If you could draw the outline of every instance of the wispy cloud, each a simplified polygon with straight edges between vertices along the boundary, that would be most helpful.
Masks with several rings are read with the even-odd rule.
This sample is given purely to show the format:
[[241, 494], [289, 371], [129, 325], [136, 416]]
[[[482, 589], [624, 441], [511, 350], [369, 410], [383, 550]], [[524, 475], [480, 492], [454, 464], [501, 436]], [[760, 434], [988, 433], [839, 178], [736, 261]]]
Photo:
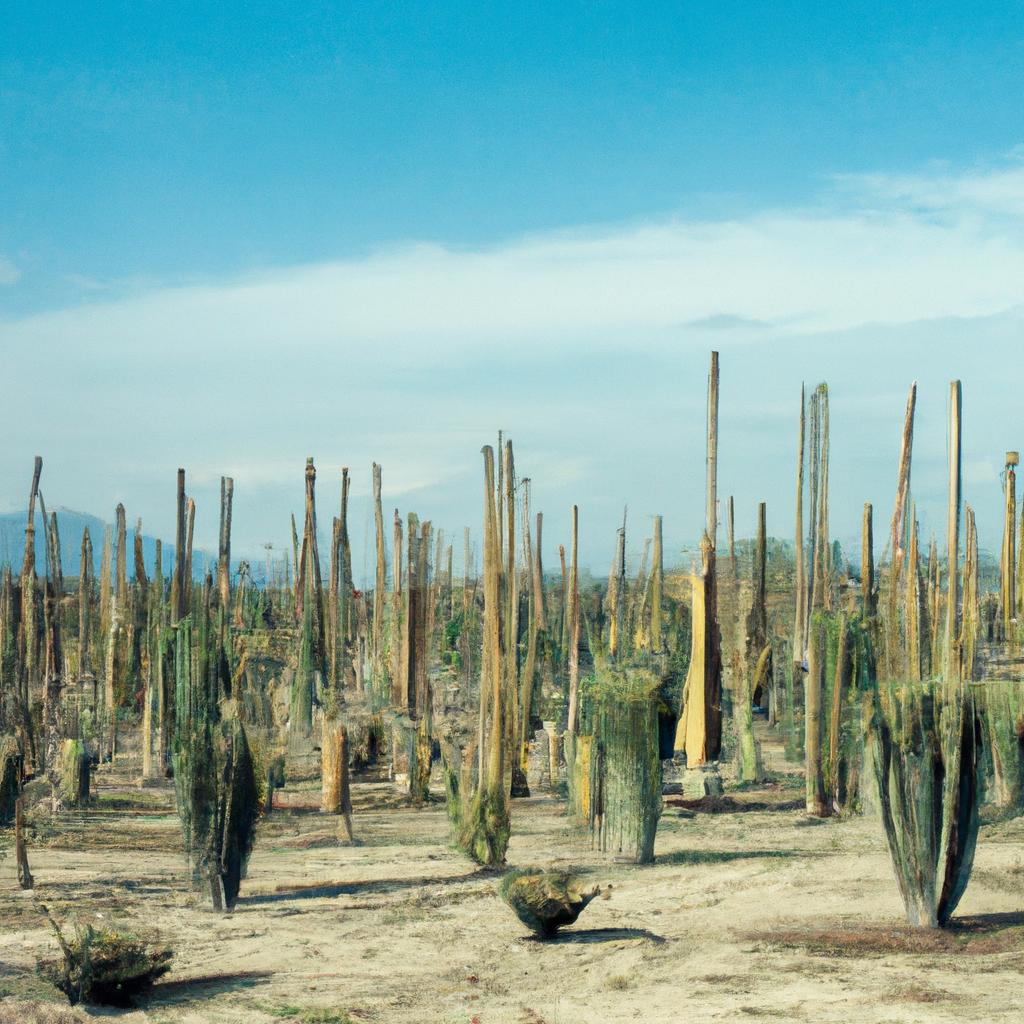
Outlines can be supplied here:
[[[429, 243], [397, 247], [356, 260], [294, 267], [195, 286], [158, 288], [7, 324], [8, 337], [42, 341], [57, 334], [83, 344], [101, 343], [107, 351], [134, 347], [143, 330], [150, 344], [272, 349], [284, 343], [319, 346], [348, 340], [387, 343], [413, 355], [423, 339], [441, 339], [446, 347], [462, 351], [485, 339], [516, 337], [519, 341], [587, 335], [591, 342], [622, 332], [770, 323], [794, 332], [844, 329], [866, 322], [903, 323], [932, 317], [988, 315], [1016, 305], [1024, 299], [1024, 167], [958, 176], [872, 176], [844, 180], [846, 194], [831, 207], [827, 195], [812, 208], [766, 211], [744, 220], [700, 222], [674, 220], [540, 235], [467, 251]], [[930, 216], [936, 209], [957, 214], [944, 220]]]
[[941, 167], [928, 174], [879, 174], [842, 176], [837, 180], [856, 195], [890, 203], [918, 213], [940, 213], [953, 216], [977, 218], [981, 216], [1020, 219], [1024, 218], [1024, 149], [1019, 149], [1006, 166], [953, 173]]

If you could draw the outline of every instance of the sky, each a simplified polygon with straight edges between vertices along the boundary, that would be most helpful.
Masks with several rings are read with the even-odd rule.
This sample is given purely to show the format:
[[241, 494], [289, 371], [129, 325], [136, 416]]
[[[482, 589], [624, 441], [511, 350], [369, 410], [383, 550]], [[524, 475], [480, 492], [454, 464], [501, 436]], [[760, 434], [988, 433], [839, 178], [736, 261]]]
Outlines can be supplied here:
[[758, 501], [767, 500], [770, 533], [791, 536], [800, 384], [830, 383], [834, 533], [852, 545], [866, 500], [887, 523], [894, 498], [900, 426], [909, 383], [920, 382], [913, 490], [924, 532], [942, 532], [949, 379], [964, 380], [964, 497], [976, 507], [983, 548], [999, 550], [1002, 453], [1024, 445], [1019, 387], [1024, 319], [1024, 13], [1019, 3], [716, 3], [405, 4], [135, 3], [14, 5], [0, 34], [0, 339], [6, 412], [0, 456], [0, 510], [24, 507], [34, 454], [43, 455], [46, 501], [110, 517], [118, 500], [155, 535], [172, 536], [176, 468], [184, 465], [197, 506], [197, 542], [215, 548], [220, 474], [235, 477], [235, 552], [288, 543], [288, 512], [301, 510], [305, 456], [318, 463], [322, 521], [336, 512], [342, 464], [353, 473], [352, 535], [357, 574], [366, 566], [371, 461], [383, 464], [385, 507], [416, 512], [456, 535], [482, 521], [481, 449], [504, 429], [545, 521], [545, 560], [554, 567], [573, 503], [580, 505], [582, 561], [605, 572], [625, 505], [631, 557], [662, 513], [669, 561], [683, 562], [703, 523], [705, 382], [710, 349], [722, 352], [720, 495], [735, 494], [738, 534], [750, 534]]

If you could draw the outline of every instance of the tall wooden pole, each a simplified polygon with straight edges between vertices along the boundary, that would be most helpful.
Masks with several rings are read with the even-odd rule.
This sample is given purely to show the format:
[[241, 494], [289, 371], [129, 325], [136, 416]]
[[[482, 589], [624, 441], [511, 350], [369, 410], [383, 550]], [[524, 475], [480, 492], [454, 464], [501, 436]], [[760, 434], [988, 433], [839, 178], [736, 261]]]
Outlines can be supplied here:
[[1001, 563], [1002, 574], [1001, 599], [1003, 618], [1004, 636], [1009, 640], [1011, 631], [1011, 623], [1016, 617], [1016, 489], [1015, 468], [1019, 462], [1019, 455], [1016, 451], [1006, 452], [1004, 533]]
[[873, 509], [871, 503], [864, 503], [862, 527], [861, 578], [862, 604], [863, 614], [869, 618], [873, 617], [876, 613], [876, 600], [874, 574], [873, 535]]
[[719, 381], [719, 353], [712, 350], [710, 370], [708, 380], [706, 466], [706, 531], [711, 543], [712, 550], [716, 548], [717, 534], [717, 465], [718, 443]]
[[663, 562], [662, 515], [654, 516], [652, 567], [651, 575], [650, 634], [651, 649], [656, 655], [662, 651], [662, 610], [664, 569]]
[[803, 507], [806, 417], [806, 402], [805, 389], [802, 384], [798, 439], [798, 456], [796, 480], [795, 527], [795, 581], [796, 603], [794, 622], [792, 658], [794, 663], [794, 683], [795, 683], [806, 654], [806, 617], [807, 611], [806, 576], [803, 531]]
[[911, 386], [908, 397], [902, 434], [896, 497], [890, 537], [893, 571], [893, 587], [899, 578], [905, 552], [905, 545], [907, 537], [907, 517], [910, 488], [913, 434], [917, 387], [915, 381]]
[[946, 632], [946, 675], [949, 682], [961, 679], [959, 640], [959, 590], [958, 586], [960, 511], [962, 494], [961, 467], [961, 434], [962, 388], [960, 380], [953, 380], [950, 385], [949, 442], [948, 516], [947, 523], [947, 566], [948, 570]]
[[727, 510], [728, 508], [728, 536], [730, 567], [731, 574], [735, 579], [737, 571], [735, 548], [735, 526], [734, 499], [731, 494], [728, 499]]
[[381, 486], [381, 466], [374, 462], [372, 469], [376, 548], [376, 564], [374, 594], [372, 634], [373, 669], [374, 685], [380, 695], [387, 692], [384, 652], [384, 616], [387, 568]]
[[706, 526], [701, 545], [701, 572], [693, 581], [694, 593], [691, 661], [685, 685], [683, 714], [677, 726], [676, 748], [685, 751], [688, 767], [695, 767], [718, 760], [721, 746], [721, 642], [717, 614], [717, 571], [716, 564], [719, 361], [717, 352], [712, 352], [708, 385], [706, 507]]
[[88, 527], [84, 527], [82, 536], [78, 593], [79, 613], [79, 679], [83, 678], [92, 671], [90, 644], [91, 630], [91, 608], [93, 585], [93, 556], [92, 545]]
[[217, 574], [218, 599], [223, 613], [223, 624], [227, 625], [230, 608], [230, 545], [233, 493], [233, 479], [229, 477], [221, 477], [220, 519]]
[[578, 508], [575, 504], [572, 509], [571, 552], [567, 600], [568, 600], [569, 641], [568, 656], [568, 714], [567, 731], [573, 735], [577, 733], [578, 716], [580, 612], [578, 582]]

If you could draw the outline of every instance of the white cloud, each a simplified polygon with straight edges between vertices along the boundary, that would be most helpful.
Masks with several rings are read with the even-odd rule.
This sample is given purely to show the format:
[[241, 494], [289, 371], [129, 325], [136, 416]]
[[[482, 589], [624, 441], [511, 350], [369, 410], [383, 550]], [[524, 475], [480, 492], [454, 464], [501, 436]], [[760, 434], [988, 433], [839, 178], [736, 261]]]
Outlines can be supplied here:
[[901, 205], [919, 213], [927, 212], [976, 218], [984, 216], [1024, 218], [1024, 163], [1015, 163], [1001, 168], [978, 170], [954, 174], [941, 169], [932, 174], [840, 176], [839, 181], [857, 194], [865, 194], [886, 202]]
[[[845, 180], [846, 193], [830, 207], [828, 195], [815, 208], [767, 211], [742, 221], [687, 222], [677, 220], [537, 235], [471, 251], [424, 243], [381, 251], [362, 259], [281, 269], [200, 286], [153, 288], [143, 293], [25, 318], [2, 328], [9, 342], [43, 343], [54, 338], [111, 351], [133, 349], [145, 337], [147, 345], [273, 349], [287, 343], [316, 348], [349, 341], [385, 343], [414, 358], [424, 339], [460, 353], [482, 342], [508, 339], [545, 344], [550, 337], [618, 340], [621, 331], [653, 332], [765, 322], [795, 333], [847, 329], [868, 322], [904, 323], [935, 317], [989, 315], [1024, 303], [1024, 168], [955, 177], [876, 176]], [[934, 209], [951, 215], [936, 220]]]

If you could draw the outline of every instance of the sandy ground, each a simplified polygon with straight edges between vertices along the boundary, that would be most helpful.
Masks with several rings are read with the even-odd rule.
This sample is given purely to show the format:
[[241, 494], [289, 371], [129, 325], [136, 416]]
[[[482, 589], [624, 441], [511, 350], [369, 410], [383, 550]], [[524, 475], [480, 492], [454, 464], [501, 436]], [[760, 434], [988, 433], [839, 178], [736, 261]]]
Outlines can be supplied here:
[[731, 794], [738, 805], [719, 814], [667, 805], [659, 828], [656, 865], [637, 868], [594, 852], [556, 799], [546, 794], [514, 802], [509, 864], [575, 867], [611, 890], [554, 942], [535, 942], [496, 895], [497, 876], [479, 871], [450, 845], [444, 806], [402, 807], [386, 782], [355, 785], [357, 847], [336, 846], [333, 820], [300, 807], [316, 803], [315, 783], [285, 791], [291, 810], [279, 810], [263, 823], [238, 908], [231, 917], [216, 916], [202, 905], [185, 880], [171, 791], [133, 789], [126, 769], [99, 774], [99, 807], [69, 815], [53, 829], [40, 823], [30, 853], [36, 893], [20, 894], [9, 849], [0, 871], [0, 1021], [33, 1021], [26, 999], [52, 1002], [51, 1019], [87, 1019], [86, 1011], [56, 1014], [62, 998], [34, 974], [36, 957], [56, 953], [54, 939], [33, 905], [41, 900], [59, 917], [113, 923], [157, 936], [175, 949], [173, 969], [143, 1010], [89, 1012], [133, 1022], [372, 1022], [378, 1024], [574, 1024], [578, 1022], [804, 1021], [819, 1022], [1020, 1021], [1024, 1015], [1024, 820], [983, 827], [973, 878], [951, 932], [916, 936], [903, 927], [902, 910], [878, 821], [865, 818], [810, 824], [798, 808], [801, 779]]

